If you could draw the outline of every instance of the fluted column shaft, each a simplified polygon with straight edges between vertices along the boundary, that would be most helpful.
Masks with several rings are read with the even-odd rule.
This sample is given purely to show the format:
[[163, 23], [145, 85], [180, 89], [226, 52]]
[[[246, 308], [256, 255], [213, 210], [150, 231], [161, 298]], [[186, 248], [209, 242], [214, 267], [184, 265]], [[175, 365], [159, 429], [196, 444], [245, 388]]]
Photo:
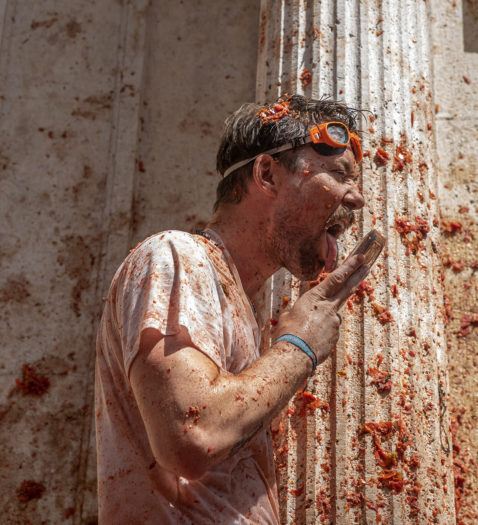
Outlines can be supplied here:
[[[366, 204], [357, 224], [343, 241], [342, 253], [349, 251], [361, 236], [374, 226], [387, 237], [387, 246], [359, 295], [345, 307], [340, 344], [330, 359], [320, 366], [306, 393], [298, 395], [274, 426], [283, 523], [443, 523], [454, 523], [454, 498], [451, 442], [448, 429], [445, 318], [439, 250], [439, 229], [433, 95], [428, 5], [424, 2], [339, 0], [306, 1], [262, 0], [257, 83], [257, 100], [270, 101], [283, 94], [300, 93], [317, 98], [326, 96], [345, 101], [349, 106], [370, 110], [370, 117], [362, 120], [364, 158], [361, 181]], [[285, 306], [284, 295], [294, 300], [308, 285], [297, 282], [283, 271], [273, 277], [267, 298], [266, 318], [278, 316]]]

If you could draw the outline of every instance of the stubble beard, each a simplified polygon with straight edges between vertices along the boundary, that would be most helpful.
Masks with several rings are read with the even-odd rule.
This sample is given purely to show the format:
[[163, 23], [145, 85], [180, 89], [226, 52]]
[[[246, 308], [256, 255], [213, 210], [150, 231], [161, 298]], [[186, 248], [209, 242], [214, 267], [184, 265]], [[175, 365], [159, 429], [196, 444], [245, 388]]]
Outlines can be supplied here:
[[277, 261], [280, 266], [286, 268], [292, 275], [301, 280], [308, 280], [315, 279], [324, 267], [325, 262], [319, 260], [318, 256], [319, 242], [320, 237], [325, 230], [321, 231], [317, 234], [311, 235], [309, 231], [302, 227], [294, 225], [292, 214], [286, 212], [279, 215], [276, 219], [270, 238], [269, 249], [272, 258]]
[[297, 278], [301, 280], [311, 280], [316, 279], [325, 266], [325, 261], [319, 259], [319, 244], [321, 236], [326, 233], [327, 226], [331, 224], [337, 219], [346, 218], [349, 224], [354, 223], [354, 212], [342, 205], [330, 214], [321, 230], [312, 235], [308, 229], [294, 225], [297, 212], [283, 211], [276, 215], [272, 232], [270, 246], [270, 252], [272, 257], [280, 266], [285, 268]]

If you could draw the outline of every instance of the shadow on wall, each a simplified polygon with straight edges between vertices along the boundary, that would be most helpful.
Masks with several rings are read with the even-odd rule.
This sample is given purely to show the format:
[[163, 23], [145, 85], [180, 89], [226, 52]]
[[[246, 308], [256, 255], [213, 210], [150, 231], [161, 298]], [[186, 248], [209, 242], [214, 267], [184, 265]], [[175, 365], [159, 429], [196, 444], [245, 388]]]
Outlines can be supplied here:
[[478, 0], [463, 0], [463, 23], [464, 45], [464, 52], [478, 53]]

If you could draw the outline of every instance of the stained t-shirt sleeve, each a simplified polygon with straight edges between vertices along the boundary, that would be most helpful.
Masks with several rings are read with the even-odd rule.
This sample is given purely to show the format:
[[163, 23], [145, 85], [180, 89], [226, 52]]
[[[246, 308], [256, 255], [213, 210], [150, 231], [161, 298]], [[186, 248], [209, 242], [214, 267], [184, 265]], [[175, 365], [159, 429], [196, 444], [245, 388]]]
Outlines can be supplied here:
[[141, 332], [147, 328], [154, 328], [164, 335], [175, 335], [183, 326], [187, 329], [193, 344], [214, 361], [218, 367], [225, 368], [226, 356], [224, 345], [221, 305], [218, 293], [219, 283], [215, 270], [202, 247], [198, 245], [192, 236], [186, 233], [170, 231], [150, 237], [138, 247], [134, 251], [127, 259], [119, 276], [116, 298], [116, 317], [120, 330], [125, 371], [128, 377], [130, 367], [138, 351]]

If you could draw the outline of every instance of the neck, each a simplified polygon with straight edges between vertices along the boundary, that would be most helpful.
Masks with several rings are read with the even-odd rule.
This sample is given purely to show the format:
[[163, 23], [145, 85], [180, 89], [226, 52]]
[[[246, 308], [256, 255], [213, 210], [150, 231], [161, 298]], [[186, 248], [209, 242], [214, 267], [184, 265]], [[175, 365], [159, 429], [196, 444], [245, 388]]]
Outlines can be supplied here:
[[246, 213], [241, 209], [241, 205], [229, 205], [217, 211], [208, 224], [207, 227], [218, 233], [231, 256], [235, 264], [240, 277], [243, 288], [249, 298], [253, 298], [259, 291], [265, 282], [280, 267], [272, 261], [267, 251], [266, 238], [266, 222], [253, 214]]

